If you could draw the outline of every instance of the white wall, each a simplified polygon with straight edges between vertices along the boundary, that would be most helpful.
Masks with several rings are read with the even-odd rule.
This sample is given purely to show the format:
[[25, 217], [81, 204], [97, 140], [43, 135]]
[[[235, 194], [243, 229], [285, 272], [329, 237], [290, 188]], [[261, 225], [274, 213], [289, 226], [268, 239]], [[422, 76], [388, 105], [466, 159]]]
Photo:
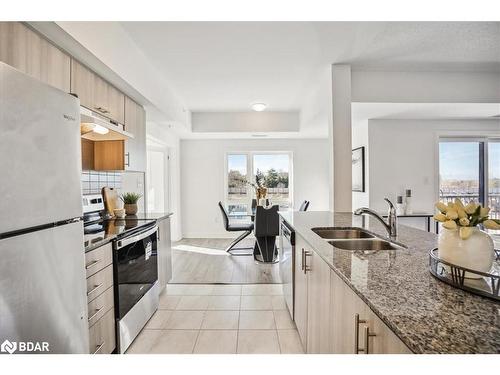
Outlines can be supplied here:
[[352, 127], [352, 149], [360, 147], [365, 147], [365, 192], [352, 192], [352, 206], [353, 210], [362, 207], [368, 207], [370, 203], [369, 200], [370, 176], [369, 169], [369, 157], [368, 159], [369, 151], [368, 128], [368, 120], [360, 120], [362, 121], [353, 122]]
[[190, 238], [200, 238], [235, 237], [235, 234], [229, 234], [224, 230], [219, 209], [217, 205], [218, 201], [224, 201], [224, 174], [225, 156], [227, 152], [247, 151], [288, 151], [293, 153], [293, 190], [294, 206], [298, 207], [303, 200], [311, 201], [310, 210], [328, 210], [329, 204], [328, 154], [329, 150], [327, 139], [302, 139], [298, 140], [282, 139], [261, 139], [257, 140], [181, 140], [181, 180], [182, 202], [182, 225], [183, 237]]
[[170, 183], [168, 187], [170, 194], [170, 206], [169, 210], [174, 213], [171, 219], [171, 236], [173, 241], [181, 240], [182, 236], [182, 226], [181, 203], [181, 187], [180, 183], [181, 179], [180, 172], [180, 138], [166, 126], [161, 125], [151, 121], [147, 121], [147, 136], [161, 142], [167, 146], [169, 150]]
[[283, 112], [271, 111], [264, 112], [191, 112], [191, 121], [192, 131], [201, 133], [212, 132], [298, 132], [300, 127], [299, 112], [293, 111]]
[[437, 141], [439, 136], [468, 135], [473, 136], [500, 135], [500, 120], [368, 120], [368, 132], [369, 186], [369, 207], [378, 210], [384, 211], [388, 208], [383, 200], [385, 196], [395, 200], [397, 195], [401, 195], [406, 187], [412, 189], [413, 195], [412, 201], [414, 211], [423, 211], [432, 212], [438, 190], [438, 164]]
[[455, 72], [443, 71], [429, 72], [365, 71], [352, 71], [352, 102], [426, 103], [500, 103], [500, 74], [483, 72]]

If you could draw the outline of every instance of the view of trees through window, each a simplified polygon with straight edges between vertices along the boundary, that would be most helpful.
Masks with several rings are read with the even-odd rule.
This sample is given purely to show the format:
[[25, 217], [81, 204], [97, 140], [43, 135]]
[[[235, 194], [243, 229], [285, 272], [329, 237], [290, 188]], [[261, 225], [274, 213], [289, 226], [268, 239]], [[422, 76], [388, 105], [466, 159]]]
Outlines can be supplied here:
[[284, 206], [288, 207], [289, 193], [289, 154], [257, 154], [253, 156], [253, 171], [256, 179], [259, 179], [267, 189], [269, 199], [274, 202]]
[[247, 154], [227, 154], [227, 197], [228, 209], [232, 215], [243, 214], [248, 212], [248, 208], [251, 207], [251, 199], [255, 198], [255, 192], [253, 187], [246, 183], [246, 181], [253, 183], [260, 182], [263, 186], [267, 188], [269, 198], [273, 204], [279, 204], [282, 208], [290, 206], [290, 189], [289, 185], [290, 173], [290, 154], [270, 153], [266, 154], [254, 153]]
[[[491, 209], [490, 216], [494, 218], [500, 218], [500, 142], [492, 141], [461, 141], [443, 141], [439, 143], [439, 169], [440, 181], [439, 190], [440, 200], [447, 202], [454, 201], [456, 197], [467, 203], [471, 201], [480, 202], [488, 205]], [[486, 169], [487, 171], [488, 179], [484, 178]], [[488, 188], [485, 189], [486, 182]]]

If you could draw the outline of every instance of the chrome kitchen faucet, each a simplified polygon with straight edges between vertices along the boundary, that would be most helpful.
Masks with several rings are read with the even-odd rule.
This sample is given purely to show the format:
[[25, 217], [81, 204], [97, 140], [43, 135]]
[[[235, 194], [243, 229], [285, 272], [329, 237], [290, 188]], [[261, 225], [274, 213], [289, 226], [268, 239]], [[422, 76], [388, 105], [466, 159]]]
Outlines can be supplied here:
[[367, 214], [372, 216], [379, 220], [383, 224], [389, 235], [390, 239], [395, 239], [397, 236], [397, 217], [396, 210], [392, 202], [387, 198], [383, 199], [389, 204], [388, 219], [387, 223], [383, 218], [383, 217], [373, 210], [369, 208], [365, 207], [359, 208], [353, 212], [357, 215]]

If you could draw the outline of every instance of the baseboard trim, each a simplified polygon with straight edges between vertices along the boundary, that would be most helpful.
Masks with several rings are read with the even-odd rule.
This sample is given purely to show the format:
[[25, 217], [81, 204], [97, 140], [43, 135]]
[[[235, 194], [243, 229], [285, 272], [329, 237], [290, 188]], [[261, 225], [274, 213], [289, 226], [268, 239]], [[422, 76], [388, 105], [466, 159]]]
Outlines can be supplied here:
[[[224, 233], [184, 233], [182, 237], [184, 239], [202, 239], [206, 238], [213, 239], [234, 239], [238, 237], [238, 235], [242, 232], [234, 232], [233, 234], [226, 232], [222, 232]], [[246, 238], [255, 238], [253, 234], [253, 233]]]

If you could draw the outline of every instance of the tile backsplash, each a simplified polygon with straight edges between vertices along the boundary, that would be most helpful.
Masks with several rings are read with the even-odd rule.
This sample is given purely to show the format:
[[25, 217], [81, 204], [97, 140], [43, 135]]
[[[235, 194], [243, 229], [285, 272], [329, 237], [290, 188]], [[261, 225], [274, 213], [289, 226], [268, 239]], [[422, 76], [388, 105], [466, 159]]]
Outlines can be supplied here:
[[112, 172], [90, 171], [83, 171], [81, 176], [82, 188], [82, 194], [96, 194], [100, 193], [102, 188], [106, 186], [112, 188], [116, 189], [119, 194], [122, 188], [122, 172]]

